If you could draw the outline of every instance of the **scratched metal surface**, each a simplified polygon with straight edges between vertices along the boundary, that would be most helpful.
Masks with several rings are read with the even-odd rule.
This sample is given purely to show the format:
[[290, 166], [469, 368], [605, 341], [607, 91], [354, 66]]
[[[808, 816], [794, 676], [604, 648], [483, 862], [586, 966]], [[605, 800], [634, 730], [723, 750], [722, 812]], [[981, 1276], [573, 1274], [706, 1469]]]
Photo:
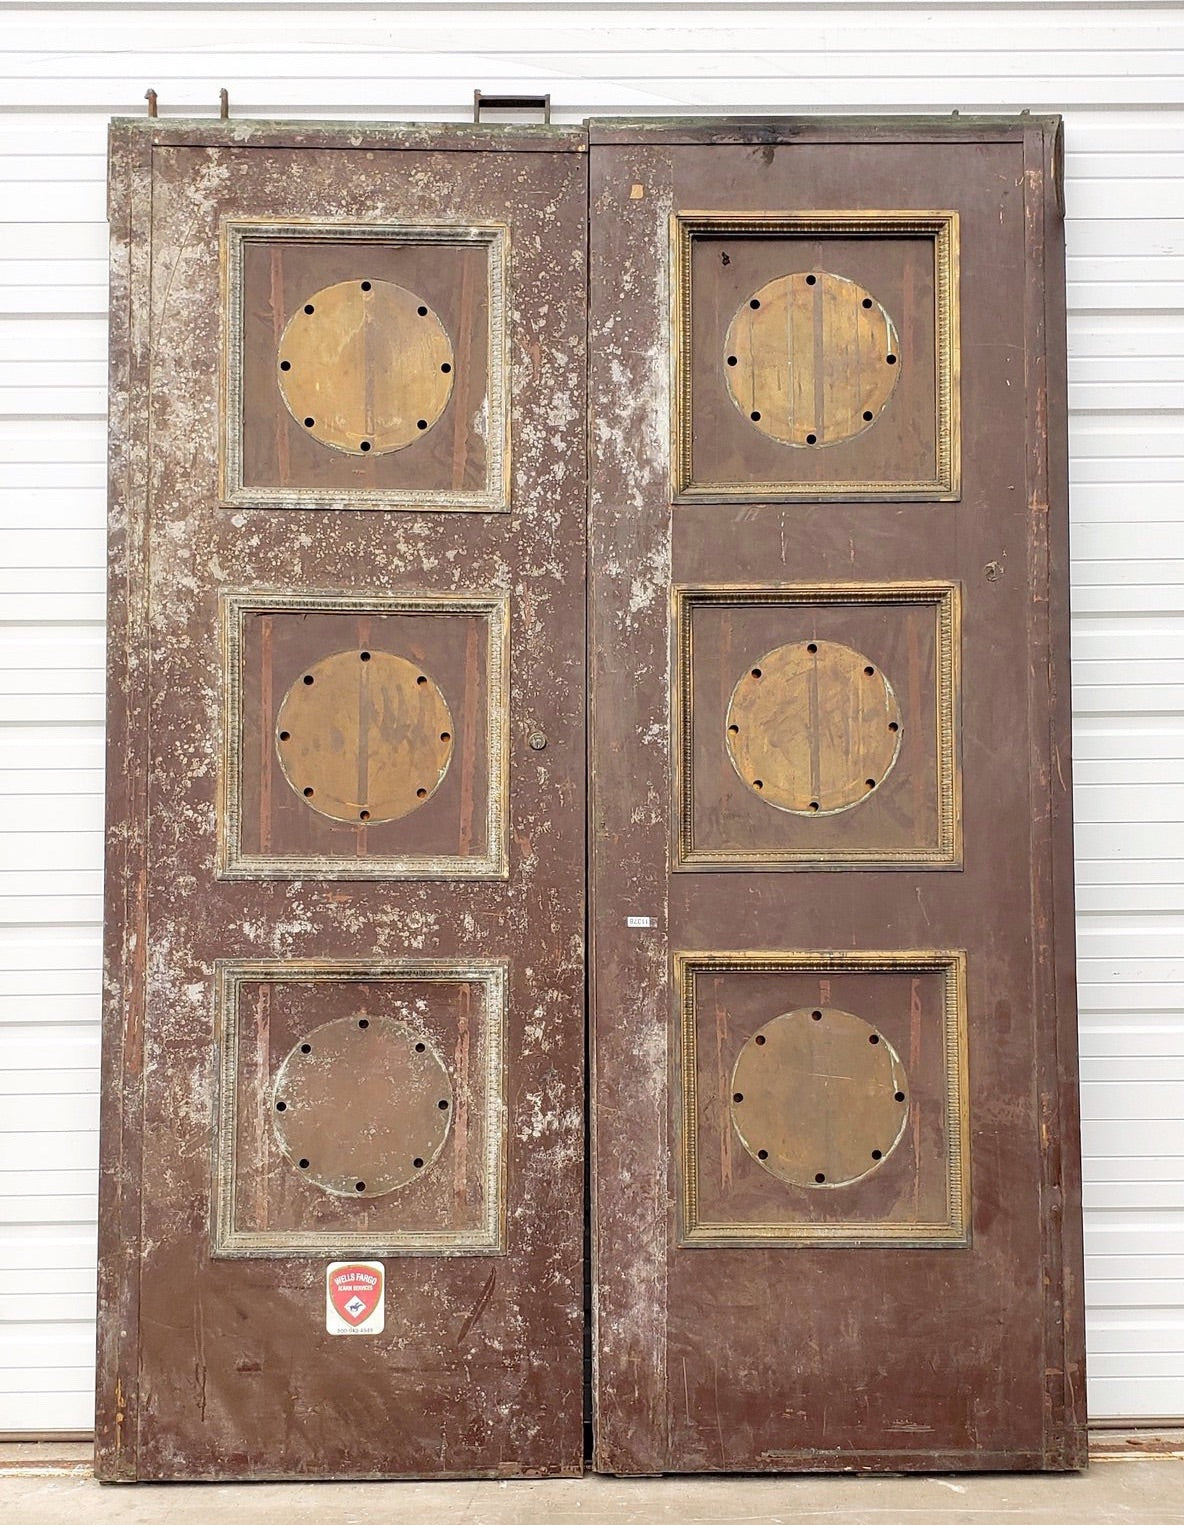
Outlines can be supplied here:
[[[1064, 1469], [1083, 1465], [1083, 1356], [1069, 810], [1067, 585], [1062, 252], [1055, 122], [915, 123], [592, 124], [590, 279], [593, 1091], [598, 1469], [616, 1472], [814, 1470]], [[677, 951], [965, 949], [972, 1221], [969, 1246], [820, 1245], [678, 1246], [680, 1061], [670, 959]], [[962, 228], [963, 493], [960, 503], [671, 504], [669, 467], [670, 213], [853, 208], [959, 210]], [[955, 579], [963, 588], [963, 869], [672, 873], [671, 584], [874, 583], [904, 579]], [[710, 1162], [726, 1197], [730, 1152]], [[627, 927], [627, 915], [654, 916], [654, 930]]]
[[[586, 157], [581, 133], [121, 122], [112, 135], [111, 715], [98, 1442], [99, 1474], [107, 1479], [529, 1475], [577, 1473], [582, 1465], [582, 1148], [584, 768], [583, 596]], [[342, 1339], [325, 1334], [325, 1257], [211, 1258], [210, 1205], [216, 1078], [213, 965], [216, 959], [506, 962], [509, 972], [503, 1120], [508, 1152], [503, 1253], [389, 1258], [385, 1335]], [[219, 509], [217, 493], [220, 217], [509, 224], [512, 504], [510, 514]], [[366, 593], [510, 593], [511, 609], [509, 876], [505, 882], [218, 881], [215, 874], [223, 696], [217, 594], [258, 588]]]

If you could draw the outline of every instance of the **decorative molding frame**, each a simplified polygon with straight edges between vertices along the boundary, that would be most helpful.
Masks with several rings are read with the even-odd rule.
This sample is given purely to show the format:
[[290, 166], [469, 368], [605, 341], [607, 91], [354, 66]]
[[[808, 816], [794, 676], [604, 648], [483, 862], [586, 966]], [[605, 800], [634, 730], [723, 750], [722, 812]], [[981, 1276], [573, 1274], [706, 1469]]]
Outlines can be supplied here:
[[[510, 617], [508, 593], [431, 595], [256, 590], [223, 592], [219, 597], [223, 660], [222, 732], [217, 813], [217, 876], [221, 879], [423, 880], [508, 878], [508, 834]], [[378, 614], [425, 613], [484, 617], [487, 622], [486, 702], [487, 708], [488, 793], [486, 815], [486, 850], [483, 855], [433, 854], [376, 855], [368, 858], [247, 853], [242, 849], [243, 627], [246, 614], [294, 612]]]
[[[959, 583], [940, 581], [860, 583], [674, 586], [673, 592], [673, 775], [674, 870], [830, 869], [850, 866], [867, 869], [960, 868], [962, 864], [962, 833], [960, 739], [961, 677], [961, 588]], [[770, 607], [818, 603], [858, 605], [880, 604], [930, 604], [935, 613], [935, 764], [937, 783], [938, 843], [933, 849], [833, 848], [823, 851], [783, 848], [739, 850], [697, 848], [694, 839], [694, 787], [693, 610], [698, 606]]]
[[[737, 501], [741, 502], [834, 501], [958, 501], [961, 495], [959, 260], [959, 214], [955, 211], [896, 211], [866, 210], [786, 213], [686, 212], [671, 215], [671, 400], [672, 491], [675, 502]], [[931, 238], [934, 246], [934, 332], [936, 471], [932, 479], [909, 482], [861, 481], [839, 482], [750, 482], [696, 483], [692, 472], [693, 394], [691, 355], [692, 327], [692, 250], [695, 239], [729, 235], [741, 238]]]
[[[283, 1256], [317, 1256], [490, 1255], [505, 1251], [506, 1161], [504, 1076], [508, 978], [506, 961], [412, 960], [306, 960], [217, 960], [215, 966], [215, 1026], [219, 1076], [212, 1164], [211, 1251], [214, 1258], [269, 1258]], [[485, 1153], [481, 1168], [486, 1187], [483, 1221], [479, 1229], [353, 1232], [334, 1227], [305, 1232], [286, 1230], [259, 1232], [237, 1228], [235, 1202], [238, 1179], [237, 1134], [239, 1087], [240, 993], [244, 984], [325, 984], [395, 982], [417, 982], [481, 985], [485, 996], [483, 1121]]]
[[[509, 230], [505, 224], [474, 225], [303, 221], [260, 217], [224, 219], [221, 226], [222, 316], [219, 488], [221, 506], [301, 510], [392, 509], [497, 513], [510, 512], [510, 408], [507, 274]], [[486, 480], [483, 487], [463, 489], [250, 487], [243, 483], [243, 253], [246, 242], [335, 242], [367, 245], [385, 242], [487, 247], [488, 255], [488, 371]]]
[[[678, 1242], [682, 1247], [773, 1246], [857, 1247], [870, 1245], [964, 1248], [970, 1245], [970, 1155], [967, 1053], [966, 955], [963, 951], [907, 950], [876, 952], [834, 950], [811, 952], [676, 952], [673, 956], [675, 988], [679, 1014], [678, 1079], [674, 1088], [682, 1102], [676, 1149], [680, 1177]], [[940, 973], [944, 980], [944, 1035], [946, 1162], [946, 1215], [942, 1221], [911, 1223], [855, 1220], [799, 1223], [705, 1220], [700, 1217], [698, 1197], [698, 1095], [695, 985], [698, 974], [804, 972], [821, 975], [871, 973]]]

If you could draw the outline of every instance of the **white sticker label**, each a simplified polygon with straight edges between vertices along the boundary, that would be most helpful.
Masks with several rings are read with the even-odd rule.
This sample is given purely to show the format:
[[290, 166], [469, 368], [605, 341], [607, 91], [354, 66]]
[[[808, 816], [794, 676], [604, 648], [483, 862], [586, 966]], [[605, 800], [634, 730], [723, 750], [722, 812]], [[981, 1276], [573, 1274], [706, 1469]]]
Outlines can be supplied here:
[[385, 1320], [384, 1267], [381, 1262], [331, 1262], [326, 1272], [326, 1328], [328, 1333], [336, 1335], [369, 1334], [383, 1332]]
[[656, 918], [645, 916], [627, 916], [625, 925], [629, 928], [641, 929], [652, 928], [656, 926]]

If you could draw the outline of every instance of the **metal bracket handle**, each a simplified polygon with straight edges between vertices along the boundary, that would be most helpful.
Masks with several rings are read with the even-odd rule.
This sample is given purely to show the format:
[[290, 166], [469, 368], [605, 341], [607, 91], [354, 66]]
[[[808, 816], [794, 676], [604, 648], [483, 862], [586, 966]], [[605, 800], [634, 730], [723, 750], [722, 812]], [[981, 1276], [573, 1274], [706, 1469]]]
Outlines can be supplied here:
[[550, 94], [528, 95], [500, 95], [486, 94], [479, 90], [474, 90], [473, 123], [480, 123], [482, 110], [531, 111], [542, 111], [544, 124], [550, 124]]

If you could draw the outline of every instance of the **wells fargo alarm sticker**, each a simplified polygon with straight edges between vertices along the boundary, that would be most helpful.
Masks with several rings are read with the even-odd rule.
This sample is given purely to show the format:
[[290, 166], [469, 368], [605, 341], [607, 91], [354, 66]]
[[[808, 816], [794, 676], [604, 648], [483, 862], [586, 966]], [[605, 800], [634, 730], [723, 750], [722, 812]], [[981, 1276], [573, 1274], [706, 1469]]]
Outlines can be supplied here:
[[357, 1335], [383, 1332], [385, 1319], [384, 1268], [382, 1262], [349, 1262], [329, 1263], [326, 1275], [326, 1329], [333, 1335]]

